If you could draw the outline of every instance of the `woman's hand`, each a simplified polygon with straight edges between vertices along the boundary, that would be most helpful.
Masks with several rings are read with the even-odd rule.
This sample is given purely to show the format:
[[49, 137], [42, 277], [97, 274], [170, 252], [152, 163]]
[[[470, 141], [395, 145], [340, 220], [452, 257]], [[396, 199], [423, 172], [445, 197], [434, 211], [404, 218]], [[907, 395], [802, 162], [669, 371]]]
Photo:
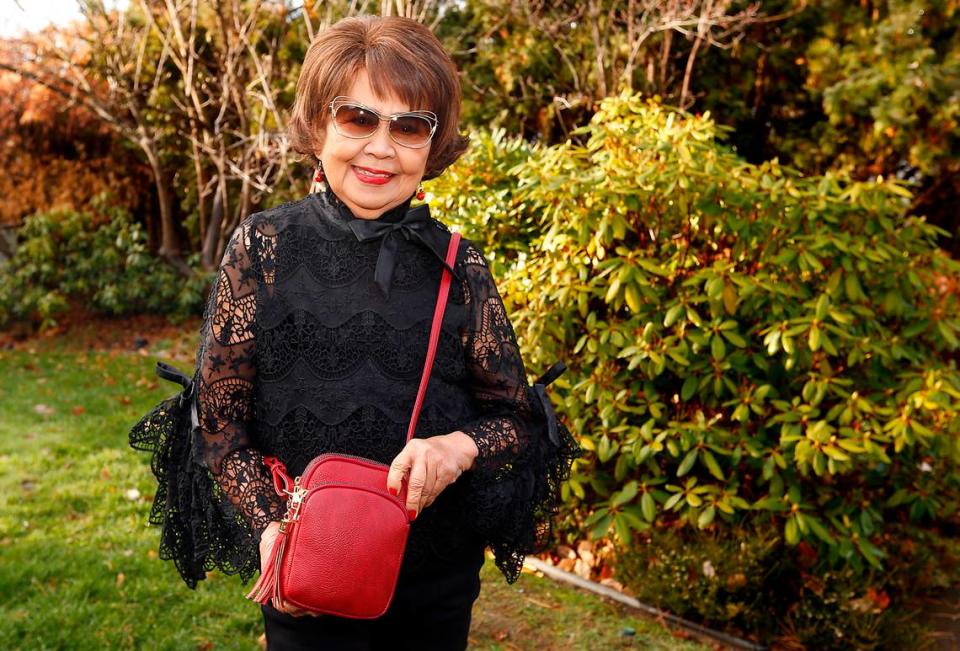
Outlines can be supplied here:
[[414, 438], [410, 440], [390, 465], [387, 481], [387, 487], [394, 495], [399, 494], [404, 478], [409, 475], [406, 498], [406, 506], [413, 520], [420, 511], [432, 503], [440, 493], [463, 473], [471, 468], [478, 453], [478, 448], [471, 438], [463, 432], [456, 431], [449, 434], [430, 437], [424, 439]]
[[[269, 562], [275, 539], [279, 533], [280, 522], [276, 521], [269, 523], [262, 533], [259, 545], [261, 564], [261, 573], [265, 572]], [[277, 603], [275, 599], [272, 604], [275, 609], [293, 616], [297, 617], [305, 615], [311, 615], [318, 616], [318, 614], [312, 613], [285, 602]]]

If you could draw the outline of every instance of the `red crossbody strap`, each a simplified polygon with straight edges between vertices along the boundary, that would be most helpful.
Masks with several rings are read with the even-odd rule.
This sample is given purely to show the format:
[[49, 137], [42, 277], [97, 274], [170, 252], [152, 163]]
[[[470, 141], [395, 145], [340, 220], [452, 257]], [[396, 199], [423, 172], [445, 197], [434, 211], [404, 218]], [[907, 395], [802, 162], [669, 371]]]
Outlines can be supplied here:
[[[413, 438], [433, 365], [442, 322], [446, 306], [452, 276], [448, 268], [444, 267], [432, 325], [429, 344], [422, 378], [407, 434], [407, 443]], [[452, 269], [454, 266], [461, 236], [456, 232], [452, 232], [446, 257], [447, 265]]]

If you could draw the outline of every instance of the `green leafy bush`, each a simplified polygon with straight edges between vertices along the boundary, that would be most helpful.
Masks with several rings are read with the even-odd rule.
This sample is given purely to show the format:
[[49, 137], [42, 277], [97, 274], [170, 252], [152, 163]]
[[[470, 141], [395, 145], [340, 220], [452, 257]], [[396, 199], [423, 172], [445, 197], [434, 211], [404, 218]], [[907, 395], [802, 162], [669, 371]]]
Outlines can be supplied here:
[[930, 533], [913, 530], [896, 529], [902, 534], [897, 562], [887, 570], [858, 573], [850, 566], [832, 569], [818, 568], [812, 547], [801, 541], [795, 554], [786, 552], [783, 539], [771, 528], [733, 526], [705, 531], [667, 527], [658, 529], [618, 552], [617, 577], [631, 587], [640, 600], [686, 617], [708, 621], [736, 634], [764, 638], [775, 648], [850, 649], [915, 648], [924, 635], [916, 606], [890, 605], [908, 595], [950, 585], [950, 574], [957, 562], [955, 546]]
[[145, 312], [170, 314], [178, 318], [202, 309], [203, 292], [210, 280], [199, 274], [188, 280], [177, 274], [173, 268], [150, 255], [146, 246], [146, 234], [125, 210], [110, 206], [101, 198], [95, 214], [64, 209], [30, 215], [18, 233], [18, 245], [14, 256], [0, 272], [0, 328], [14, 321], [28, 321], [41, 327], [56, 325], [56, 315], [67, 310], [72, 300], [93, 312], [114, 315]]
[[773, 573], [781, 569], [775, 561], [783, 556], [779, 537], [765, 529], [755, 532], [730, 530], [705, 533], [692, 537], [673, 527], [666, 527], [652, 535], [635, 540], [629, 549], [619, 549], [616, 575], [639, 591], [636, 595], [646, 603], [652, 603], [682, 616], [694, 616], [716, 622], [731, 622], [740, 630], [755, 630], [771, 610], [764, 602], [769, 598], [770, 583], [776, 583], [782, 577]]
[[[680, 524], [704, 535], [749, 525], [781, 537], [792, 553], [802, 540], [815, 560], [813, 573], [846, 572], [861, 578], [897, 564], [897, 540], [887, 535], [895, 522], [901, 534], [930, 527], [956, 512], [960, 377], [950, 353], [958, 347], [957, 263], [941, 253], [933, 241], [941, 230], [916, 217], [903, 217], [910, 191], [891, 180], [860, 183], [835, 174], [808, 179], [776, 162], [749, 165], [719, 141], [709, 114], [696, 118], [627, 94], [605, 100], [589, 125], [578, 131], [586, 143], [527, 149], [528, 159], [508, 168], [481, 146], [481, 164], [467, 156], [464, 176], [432, 186], [460, 214], [463, 231], [515, 233], [493, 257], [503, 262], [501, 289], [533, 370], [556, 358], [566, 359], [571, 370], [557, 381], [558, 406], [593, 457], [578, 463], [563, 490], [594, 536], [612, 536], [628, 549], [637, 534]], [[477, 204], [457, 198], [487, 174], [503, 191]], [[490, 217], [500, 201], [503, 224]]]
[[540, 149], [519, 138], [508, 138], [503, 128], [490, 132], [472, 132], [469, 153], [439, 177], [424, 184], [430, 192], [428, 199], [433, 209], [443, 221], [460, 226], [464, 231], [469, 231], [474, 242], [485, 251], [497, 277], [508, 271], [507, 264], [519, 256], [523, 257], [541, 230], [516, 194], [517, 179], [512, 169], [534, 158]]

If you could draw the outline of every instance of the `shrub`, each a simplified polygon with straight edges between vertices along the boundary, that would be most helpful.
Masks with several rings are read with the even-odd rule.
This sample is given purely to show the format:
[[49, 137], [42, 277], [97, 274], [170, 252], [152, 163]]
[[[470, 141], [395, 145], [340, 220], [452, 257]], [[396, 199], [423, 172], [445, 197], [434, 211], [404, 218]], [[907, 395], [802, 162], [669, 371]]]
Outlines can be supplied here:
[[66, 209], [34, 214], [27, 218], [18, 233], [18, 245], [14, 256], [0, 272], [0, 327], [16, 320], [26, 320], [45, 328], [56, 324], [56, 315], [67, 309], [71, 300], [81, 303], [93, 312], [114, 315], [148, 312], [166, 314], [179, 318], [202, 309], [203, 291], [209, 280], [200, 274], [186, 280], [171, 267], [151, 256], [147, 250], [145, 233], [125, 210], [108, 206], [104, 197], [97, 205], [98, 215]]
[[[916, 648], [921, 642], [923, 632], [916, 604], [910, 603], [909, 596], [952, 584], [957, 560], [956, 544], [928, 532], [901, 531], [898, 562], [885, 571], [856, 572], [852, 567], [819, 568], [811, 547], [802, 541], [791, 554], [779, 533], [768, 527], [731, 527], [702, 531], [688, 528], [662, 527], [636, 538], [632, 545], [618, 547], [616, 575], [642, 601], [688, 618], [707, 622], [741, 636], [760, 637], [773, 643], [774, 648], [846, 649]], [[908, 541], [911, 535], [920, 539]]]
[[525, 258], [532, 242], [537, 239], [540, 228], [516, 193], [516, 178], [514, 168], [532, 159], [540, 149], [521, 139], [507, 137], [504, 130], [498, 129], [491, 132], [472, 132], [469, 153], [439, 177], [424, 184], [432, 196], [428, 197], [431, 207], [441, 219], [471, 233], [472, 239], [487, 255], [497, 278], [509, 271], [509, 265], [514, 261]]
[[[898, 542], [888, 532], [911, 536], [954, 514], [957, 504], [957, 431], [960, 378], [951, 354], [958, 347], [957, 263], [940, 252], [933, 241], [942, 230], [904, 213], [910, 192], [893, 180], [857, 183], [839, 175], [806, 178], [774, 161], [752, 166], [716, 139], [720, 128], [708, 119], [671, 111], [650, 100], [626, 94], [605, 100], [589, 125], [578, 131], [586, 143], [529, 149], [529, 158], [506, 170], [484, 149], [486, 172], [467, 156], [468, 179], [491, 175], [504, 189], [495, 196], [515, 241], [503, 244], [517, 254], [503, 256], [502, 291], [531, 367], [560, 357], [571, 369], [557, 381], [559, 409], [592, 457], [578, 463], [563, 490], [594, 536], [612, 536], [624, 546], [656, 526], [683, 526], [706, 537], [747, 526], [782, 538], [792, 557], [802, 541], [821, 576], [839, 573], [859, 582], [898, 563]], [[487, 198], [476, 204], [455, 197], [464, 188], [437, 186], [461, 212], [464, 231], [490, 229], [496, 209]]]

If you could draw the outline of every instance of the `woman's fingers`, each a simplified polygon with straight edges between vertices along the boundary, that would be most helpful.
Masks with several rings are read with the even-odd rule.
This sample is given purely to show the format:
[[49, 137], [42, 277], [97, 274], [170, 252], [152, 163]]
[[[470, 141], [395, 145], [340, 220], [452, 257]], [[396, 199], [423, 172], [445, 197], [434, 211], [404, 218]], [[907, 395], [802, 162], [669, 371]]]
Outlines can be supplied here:
[[394, 494], [398, 494], [404, 477], [407, 477], [406, 500], [406, 506], [411, 518], [415, 518], [422, 508], [421, 502], [428, 485], [428, 468], [424, 457], [429, 445], [423, 439], [414, 439], [409, 441], [391, 463], [387, 479], [387, 486]]
[[428, 495], [423, 501], [422, 508], [425, 508], [430, 505], [438, 498], [439, 494], [458, 479], [461, 473], [460, 468], [451, 468], [449, 464], [445, 461], [441, 461], [433, 465], [435, 480]]
[[295, 617], [304, 616], [302, 615], [310, 614], [309, 612], [280, 599], [279, 604], [275, 605], [276, 610], [280, 611]]
[[414, 513], [410, 517], [414, 519], [421, 509], [421, 500], [427, 480], [427, 466], [420, 457], [414, 459], [410, 472], [407, 490], [406, 508]]
[[399, 495], [403, 481], [409, 471], [412, 464], [412, 450], [409, 442], [399, 454], [395, 457], [390, 466], [387, 479], [387, 488], [395, 495]]
[[394, 459], [388, 472], [387, 487], [395, 494], [399, 494], [404, 477], [408, 477], [406, 500], [406, 509], [417, 514], [432, 503], [445, 488], [459, 477], [460, 467], [452, 460], [449, 447], [444, 445], [441, 436], [427, 439], [412, 439]]
[[311, 614], [309, 610], [302, 609], [288, 602], [281, 599], [279, 606], [275, 606], [277, 610], [284, 612], [293, 616], [301, 616]]
[[[418, 512], [430, 505], [434, 500], [438, 491], [441, 487], [438, 473], [440, 464], [431, 462], [433, 460], [425, 460], [426, 474], [426, 481], [420, 503], [420, 507]], [[425, 455], [428, 459], [430, 455]]]

